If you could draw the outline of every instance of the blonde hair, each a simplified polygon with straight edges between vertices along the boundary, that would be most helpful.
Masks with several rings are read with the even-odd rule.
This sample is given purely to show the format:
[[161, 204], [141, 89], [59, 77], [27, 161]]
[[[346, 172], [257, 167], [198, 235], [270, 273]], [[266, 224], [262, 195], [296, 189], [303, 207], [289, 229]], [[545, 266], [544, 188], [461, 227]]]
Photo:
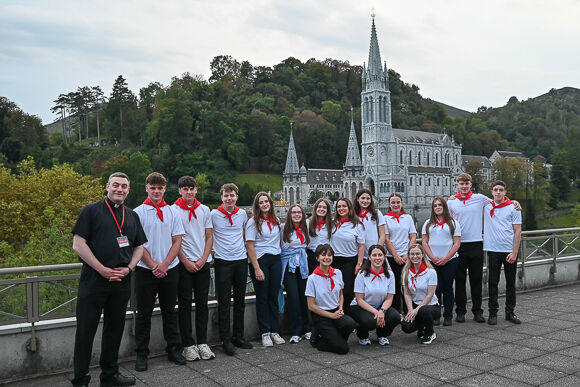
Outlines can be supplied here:
[[[409, 256], [402, 270], [402, 276], [403, 290], [407, 290], [410, 294], [410, 290], [408, 286], [408, 275], [410, 268], [413, 264], [412, 265], [411, 261]], [[411, 250], [416, 248], [420, 250], [422, 254], [422, 260], [428, 268], [433, 269], [433, 267], [427, 258], [426, 254], [425, 254], [424, 250], [420, 244], [413, 244], [409, 246], [408, 253], [409, 254]]]

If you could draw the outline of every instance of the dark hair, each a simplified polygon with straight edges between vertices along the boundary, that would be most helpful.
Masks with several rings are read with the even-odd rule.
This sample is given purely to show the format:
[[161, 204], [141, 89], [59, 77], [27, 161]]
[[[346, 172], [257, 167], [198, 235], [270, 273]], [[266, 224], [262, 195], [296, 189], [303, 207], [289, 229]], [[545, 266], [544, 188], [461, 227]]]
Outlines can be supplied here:
[[394, 197], [397, 197], [401, 199], [401, 212], [404, 212], [403, 205], [403, 200], [402, 196], [398, 193], [393, 193], [389, 196], [388, 200], [389, 206], [389, 211], [391, 211], [390, 204], [390, 199]]
[[317, 258], [322, 254], [329, 253], [333, 255], [335, 254], [333, 248], [328, 244], [322, 244], [318, 246], [315, 251], [315, 257]]
[[359, 190], [358, 191], [355, 196], [354, 205], [355, 212], [358, 216], [359, 215], [361, 211], [361, 207], [358, 201], [358, 200], [363, 194], [367, 194], [371, 197], [370, 203], [368, 208], [369, 212], [371, 215], [371, 219], [375, 221], [376, 223], [378, 220], [378, 215], [374, 202], [373, 196], [370, 190], [366, 188], [363, 188]]
[[383, 246], [376, 244], [369, 246], [368, 252], [369, 258], [369, 259], [365, 259], [360, 269], [364, 274], [365, 276], [369, 276], [370, 274], [371, 264], [370, 260], [371, 251], [378, 249], [382, 252], [385, 257], [385, 258], [382, 265], [384, 272], [386, 278], [390, 278], [389, 267], [386, 256], [386, 250]]
[[498, 186], [498, 185], [504, 187], [502, 188], [507, 189], [506, 184], [504, 181], [500, 180], [495, 180], [497, 181], [494, 181], [491, 187], [492, 187], [493, 190], [493, 187]]
[[197, 184], [196, 179], [190, 176], [183, 176], [179, 178], [178, 183], [178, 188], [189, 187], [196, 188], [197, 186]]
[[147, 176], [146, 180], [146, 184], [149, 185], [156, 185], [165, 186], [167, 185], [167, 181], [165, 177], [160, 173], [156, 172], [152, 172]]
[[308, 230], [306, 222], [306, 215], [304, 209], [298, 204], [293, 204], [289, 208], [284, 226], [283, 233], [283, 241], [289, 243], [291, 242], [290, 238], [293, 232], [295, 231], [293, 222], [291, 218], [292, 209], [297, 207], [301, 210], [302, 214], [302, 218], [299, 224], [299, 227], [304, 235], [306, 244], [310, 243], [310, 239], [308, 234]]
[[316, 226], [319, 220], [319, 218], [316, 212], [317, 207], [320, 203], [324, 203], [327, 208], [327, 213], [325, 217], [326, 223], [326, 227], [328, 235], [328, 239], [330, 239], [332, 234], [332, 205], [327, 199], [323, 198], [319, 198], [315, 203], [313, 209], [312, 215], [309, 219], [309, 233], [312, 238], [317, 236]]
[[[348, 198], [341, 198], [337, 200], [335, 207], [335, 211], [334, 222], [338, 223], [340, 219], [337, 209], [338, 204], [340, 201], [344, 201], [347, 205], [348, 209], [348, 213], [347, 216], [350, 220], [352, 224], [352, 228], [353, 228], [357, 225], [362, 223], [361, 222], [357, 214], [355, 213], [353, 204], [352, 203]], [[336, 231], [338, 229], [335, 229], [335, 233]]]
[[118, 177], [126, 179], [130, 184], [130, 180], [128, 176], [128, 175], [122, 172], [115, 172], [111, 174], [108, 179], [107, 184], [110, 184], [113, 178]]
[[443, 215], [445, 219], [445, 222], [449, 227], [452, 238], [456, 230], [455, 223], [449, 211], [447, 203], [445, 199], [441, 197], [435, 197], [431, 204], [431, 211], [430, 218], [425, 226], [426, 230], [426, 235], [429, 236], [429, 231], [431, 226], [437, 222], [437, 218], [434, 211], [434, 205], [436, 201], [441, 201], [444, 211]]
[[238, 195], [238, 191], [239, 191], [238, 187], [233, 183], [225, 183], [227, 184], [223, 184], [220, 189], [220, 196], [223, 195], [224, 192], [229, 191], [227, 192], [231, 191], [235, 192], [236, 195]]
[[279, 222], [275, 212], [274, 203], [272, 199], [268, 193], [262, 191], [257, 193], [254, 199], [252, 209], [253, 213], [253, 217], [258, 233], [261, 237], [262, 233], [261, 227], [264, 220], [261, 215], [261, 211], [259, 207], [259, 201], [260, 197], [265, 196], [270, 204], [270, 208], [267, 217], [273, 220], [276, 226], [279, 226]]

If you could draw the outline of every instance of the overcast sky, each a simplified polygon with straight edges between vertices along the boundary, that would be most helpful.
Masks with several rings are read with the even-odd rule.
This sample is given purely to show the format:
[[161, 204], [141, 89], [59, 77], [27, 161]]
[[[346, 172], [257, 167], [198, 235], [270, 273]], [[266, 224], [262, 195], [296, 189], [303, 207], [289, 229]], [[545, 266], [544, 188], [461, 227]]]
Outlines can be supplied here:
[[272, 66], [291, 56], [301, 60], [333, 58], [360, 65], [368, 60], [371, 19], [371, 9], [375, 8], [377, 32], [382, 59], [407, 82], [418, 85], [423, 96], [473, 112], [482, 105], [495, 107], [505, 105], [510, 96], [527, 99], [564, 86], [580, 87], [580, 22], [580, 0], [421, 0], [399, 1], [335, 0], [329, 1], [207, 0], [103, 0], [97, 1], [1, 0], [0, 5], [0, 94], [17, 103], [25, 112], [38, 115], [47, 124], [56, 118], [50, 111], [54, 99], [81, 86], [100, 85], [108, 96], [115, 77], [122, 73], [134, 93], [154, 80], [167, 85], [172, 77], [188, 72], [210, 78], [210, 60], [217, 55], [230, 55], [240, 61], [247, 60], [254, 65]]

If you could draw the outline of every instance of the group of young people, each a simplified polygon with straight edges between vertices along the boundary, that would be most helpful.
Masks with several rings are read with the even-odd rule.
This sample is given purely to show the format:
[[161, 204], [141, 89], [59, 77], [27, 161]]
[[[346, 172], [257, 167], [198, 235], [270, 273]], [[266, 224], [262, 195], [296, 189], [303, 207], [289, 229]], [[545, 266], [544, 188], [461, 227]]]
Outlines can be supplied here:
[[[497, 286], [502, 263], [506, 274], [506, 319], [515, 323], [515, 264], [521, 229], [521, 216], [507, 196], [504, 182], [495, 182], [492, 191], [495, 200], [471, 192], [471, 177], [467, 174], [458, 175], [458, 193], [448, 203], [443, 197], [433, 200], [430, 217], [422, 227], [422, 245], [416, 243], [417, 232], [412, 217], [404, 212], [402, 196], [394, 192], [389, 198], [389, 211], [383, 215], [375, 206], [372, 194], [368, 189], [359, 189], [352, 203], [347, 197], [336, 201], [334, 212], [328, 199], [318, 199], [309, 218], [300, 204], [291, 204], [285, 220], [277, 219], [272, 198], [264, 191], [255, 195], [251, 217], [236, 206], [238, 188], [233, 184], [224, 184], [220, 190], [222, 205], [212, 211], [196, 199], [197, 185], [194, 178], [186, 175], [178, 180], [180, 198], [170, 207], [163, 198], [167, 182], [164, 176], [154, 171], [146, 179], [147, 200], [133, 211], [122, 204], [129, 192], [129, 178], [123, 173], [112, 174], [107, 184], [107, 199], [85, 206], [75, 224], [73, 247], [84, 263], [79, 287], [73, 385], [87, 385], [92, 344], [100, 316], [104, 312], [103, 339], [101, 355], [101, 385], [134, 385], [135, 379], [118, 373], [117, 355], [124, 327], [125, 310], [130, 293], [128, 277], [134, 271], [136, 280], [137, 314], [135, 330], [137, 371], [147, 371], [152, 311], [158, 297], [168, 360], [183, 365], [187, 360], [212, 359], [215, 355], [207, 344], [208, 298], [210, 283], [210, 263], [213, 259], [220, 336], [224, 352], [232, 356], [238, 348], [250, 349], [253, 345], [244, 338], [244, 316], [248, 269], [255, 290], [257, 320], [263, 347], [286, 343], [280, 332], [280, 299], [282, 286], [285, 291], [291, 344], [306, 339], [320, 350], [344, 354], [348, 352], [348, 337], [355, 330], [361, 345], [370, 345], [369, 332], [376, 329], [379, 345], [388, 345], [390, 335], [399, 323], [405, 333], [417, 332], [420, 342], [429, 345], [436, 337], [433, 326], [440, 322], [439, 299], [443, 304], [444, 325], [450, 325], [456, 303], [456, 321], [464, 323], [466, 310], [465, 279], [469, 272], [474, 319], [482, 323], [481, 288], [484, 247], [489, 253], [489, 324], [497, 324]], [[482, 247], [481, 217], [485, 215], [485, 239]], [[195, 304], [195, 339], [192, 324], [192, 300]], [[233, 297], [233, 329], [230, 328], [230, 309]]]

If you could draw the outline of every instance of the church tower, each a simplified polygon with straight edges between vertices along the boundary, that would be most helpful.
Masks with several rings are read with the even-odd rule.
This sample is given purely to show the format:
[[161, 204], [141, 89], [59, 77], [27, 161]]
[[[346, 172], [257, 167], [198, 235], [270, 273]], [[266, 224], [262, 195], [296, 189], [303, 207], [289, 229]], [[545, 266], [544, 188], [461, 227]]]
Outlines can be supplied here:
[[359, 188], [362, 188], [362, 185], [364, 173], [364, 168], [361, 159], [358, 142], [354, 125], [354, 122], [351, 118], [351, 125], [346, 158], [343, 170], [343, 180], [345, 196], [353, 200]]
[[292, 131], [291, 130], [287, 156], [286, 165], [283, 174], [284, 200], [292, 204], [296, 203], [305, 204], [306, 202], [306, 194], [304, 187], [306, 184], [307, 171], [304, 165], [299, 167]]

